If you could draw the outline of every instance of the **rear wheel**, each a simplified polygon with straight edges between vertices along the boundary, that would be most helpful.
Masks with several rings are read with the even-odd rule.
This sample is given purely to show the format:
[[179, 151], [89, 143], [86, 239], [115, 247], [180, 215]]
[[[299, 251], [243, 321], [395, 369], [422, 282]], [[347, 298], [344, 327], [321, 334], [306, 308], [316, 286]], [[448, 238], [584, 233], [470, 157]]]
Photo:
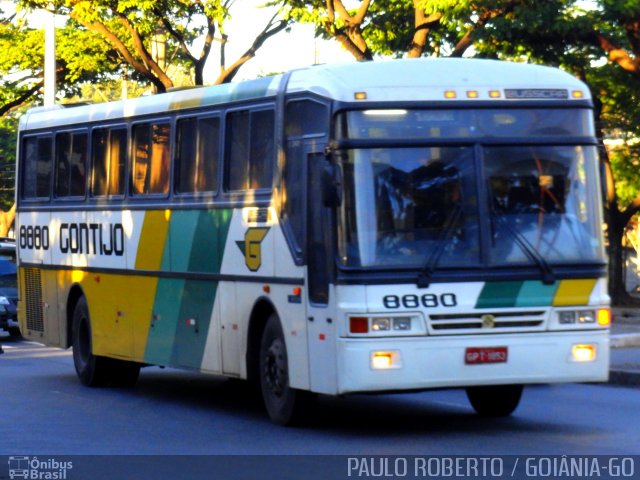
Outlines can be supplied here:
[[496, 417], [507, 416], [514, 412], [519, 404], [523, 390], [523, 385], [498, 385], [494, 386], [489, 386], [467, 387], [466, 392], [469, 400], [473, 408], [479, 415], [489, 417]]
[[314, 396], [309, 392], [292, 389], [289, 384], [288, 367], [288, 360], [285, 341], [279, 319], [276, 314], [272, 314], [268, 320], [264, 330], [260, 347], [259, 367], [260, 371], [260, 383], [264, 404], [269, 416], [274, 423], [281, 425], [288, 425], [296, 423], [302, 420]]
[[73, 316], [72, 339], [74, 366], [79, 379], [84, 385], [93, 387], [110, 385], [115, 386], [130, 387], [135, 385], [139, 375], [140, 365], [133, 362], [118, 360], [94, 355], [92, 345], [92, 333], [88, 307], [85, 297], [81, 297], [75, 307]]

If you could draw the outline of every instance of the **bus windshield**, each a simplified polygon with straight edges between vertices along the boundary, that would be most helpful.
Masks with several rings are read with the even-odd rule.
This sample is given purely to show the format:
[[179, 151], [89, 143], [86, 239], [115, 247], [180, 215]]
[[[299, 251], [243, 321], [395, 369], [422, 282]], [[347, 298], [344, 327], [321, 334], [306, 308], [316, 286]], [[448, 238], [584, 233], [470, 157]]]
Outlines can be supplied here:
[[[343, 174], [344, 196], [339, 215], [339, 258], [344, 267], [397, 268], [423, 268], [437, 250], [437, 268], [519, 265], [534, 265], [540, 256], [548, 264], [602, 263], [604, 259], [601, 231], [602, 225], [598, 199], [599, 194], [596, 148], [591, 145], [553, 145], [553, 138], [546, 144], [505, 144], [486, 142], [480, 134], [477, 142], [464, 141], [458, 146], [449, 141], [441, 146], [349, 148], [342, 150], [339, 158]], [[343, 132], [356, 132], [361, 141], [366, 130], [372, 138], [388, 137], [392, 134], [378, 120], [384, 116], [373, 116], [375, 128], [367, 124], [364, 112], [347, 112]], [[536, 127], [552, 137], [559, 124], [569, 118], [580, 119], [581, 110], [561, 110], [557, 115], [552, 111], [544, 116], [551, 124]], [[492, 114], [504, 122], [504, 111], [483, 110], [475, 118], [472, 111], [455, 111], [452, 118], [465, 119], [484, 118], [484, 132], [489, 132]], [[516, 126], [514, 112], [509, 111], [513, 129], [518, 131], [516, 138], [531, 131], [532, 115], [526, 115], [525, 125]], [[580, 123], [571, 123], [572, 135], [586, 137], [592, 134], [584, 121], [585, 129], [580, 130]], [[431, 118], [447, 119], [447, 111], [437, 111]], [[395, 118], [392, 127], [398, 133], [405, 129]], [[429, 135], [436, 135], [440, 127], [432, 127]], [[415, 125], [410, 125], [405, 131], [415, 131]], [[418, 118], [409, 111], [406, 118]]]

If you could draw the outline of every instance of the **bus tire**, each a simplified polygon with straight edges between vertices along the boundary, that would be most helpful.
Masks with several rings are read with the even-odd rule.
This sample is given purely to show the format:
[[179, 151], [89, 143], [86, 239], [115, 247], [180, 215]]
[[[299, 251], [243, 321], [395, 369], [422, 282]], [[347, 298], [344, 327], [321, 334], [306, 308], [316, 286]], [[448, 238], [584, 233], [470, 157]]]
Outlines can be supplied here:
[[85, 297], [80, 297], [74, 309], [73, 315], [72, 332], [72, 337], [73, 357], [76, 373], [82, 384], [94, 387], [106, 385], [108, 377], [108, 359], [94, 355], [92, 348], [92, 333], [88, 307]]
[[269, 318], [263, 332], [260, 346], [259, 369], [260, 384], [264, 405], [271, 420], [278, 425], [290, 425], [298, 423], [303, 420], [312, 400], [312, 393], [294, 389], [289, 386], [288, 361], [286, 346], [282, 329], [278, 316], [274, 313]]
[[507, 416], [514, 412], [519, 404], [523, 390], [523, 385], [498, 385], [494, 386], [484, 386], [470, 387], [466, 388], [467, 396], [473, 408], [479, 415], [487, 417], [500, 417]]

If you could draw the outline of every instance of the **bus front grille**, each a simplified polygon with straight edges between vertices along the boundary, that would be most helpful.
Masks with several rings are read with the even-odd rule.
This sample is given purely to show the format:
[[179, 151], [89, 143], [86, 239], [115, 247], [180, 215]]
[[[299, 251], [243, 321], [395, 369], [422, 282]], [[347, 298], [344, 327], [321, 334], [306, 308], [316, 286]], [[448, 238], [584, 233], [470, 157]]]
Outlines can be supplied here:
[[25, 276], [25, 291], [26, 321], [28, 330], [37, 332], [44, 333], [44, 326], [42, 298], [41, 274], [39, 269], [33, 268], [25, 268], [24, 272]]
[[442, 334], [493, 333], [505, 333], [513, 331], [524, 331], [539, 330], [544, 328], [546, 316], [546, 311], [517, 311], [515, 312], [477, 312], [461, 314], [442, 314], [429, 316], [429, 327], [430, 333], [435, 335]]

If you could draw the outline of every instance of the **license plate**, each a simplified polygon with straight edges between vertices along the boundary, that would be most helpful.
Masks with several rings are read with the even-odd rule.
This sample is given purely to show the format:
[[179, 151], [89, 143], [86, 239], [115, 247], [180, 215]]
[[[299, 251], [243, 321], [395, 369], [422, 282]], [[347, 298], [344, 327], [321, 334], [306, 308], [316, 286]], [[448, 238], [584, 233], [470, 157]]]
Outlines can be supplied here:
[[469, 365], [474, 364], [480, 364], [503, 363], [507, 362], [508, 356], [508, 347], [468, 347], [465, 351], [465, 364]]

